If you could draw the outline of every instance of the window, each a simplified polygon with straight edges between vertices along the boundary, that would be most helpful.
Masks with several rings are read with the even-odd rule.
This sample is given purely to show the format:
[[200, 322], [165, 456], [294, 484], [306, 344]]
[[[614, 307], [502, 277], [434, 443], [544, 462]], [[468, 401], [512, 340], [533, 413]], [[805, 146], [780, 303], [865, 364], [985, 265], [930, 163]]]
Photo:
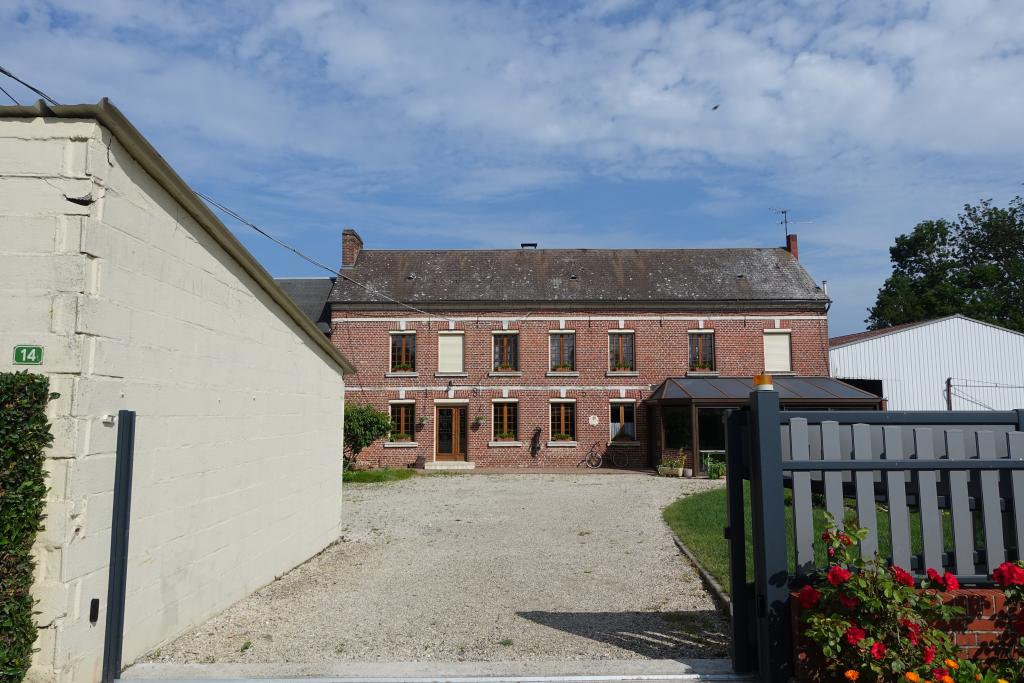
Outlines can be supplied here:
[[563, 402], [551, 402], [551, 441], [576, 441], [576, 406], [574, 402], [561, 401]]
[[689, 332], [689, 370], [695, 372], [714, 372], [716, 368], [715, 364], [714, 341], [714, 332]]
[[493, 405], [493, 436], [496, 441], [516, 441], [518, 438], [518, 404], [515, 402], [495, 402]]
[[692, 439], [692, 411], [691, 406], [664, 406], [660, 408], [664, 433], [664, 442], [665, 448], [676, 450], [683, 448], [690, 452], [693, 448]]
[[439, 333], [438, 340], [438, 373], [464, 373], [464, 350], [463, 345], [464, 337], [462, 333], [449, 333]]
[[575, 332], [556, 332], [550, 334], [550, 370], [556, 372], [566, 372], [575, 371]]
[[415, 367], [416, 335], [412, 333], [391, 334], [391, 372], [415, 372]]
[[790, 372], [792, 367], [791, 362], [791, 336], [788, 330], [764, 330], [764, 368], [766, 372]]
[[413, 440], [415, 417], [415, 404], [411, 402], [403, 402], [390, 404], [390, 411], [392, 426], [391, 441], [409, 441]]
[[511, 372], [519, 370], [518, 355], [518, 334], [514, 333], [495, 333], [493, 336], [493, 370], [497, 372]]
[[610, 405], [610, 414], [611, 440], [636, 441], [635, 415], [635, 402], [612, 402]]
[[614, 332], [609, 334], [609, 367], [611, 372], [631, 372], [635, 370], [634, 336], [633, 332]]

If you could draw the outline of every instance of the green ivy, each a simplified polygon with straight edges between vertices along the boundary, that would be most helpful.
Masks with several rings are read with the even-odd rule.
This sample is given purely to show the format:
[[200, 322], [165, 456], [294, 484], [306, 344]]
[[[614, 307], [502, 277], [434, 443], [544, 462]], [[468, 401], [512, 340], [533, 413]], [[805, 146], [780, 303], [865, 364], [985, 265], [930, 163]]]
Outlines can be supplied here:
[[46, 376], [21, 372], [17, 373], [0, 373], [0, 683], [20, 683], [28, 670], [37, 633], [34, 621], [34, 601], [31, 594], [35, 562], [31, 552], [37, 534], [43, 527], [46, 488], [44, 465], [44, 449], [54, 441], [45, 412], [47, 402], [59, 395], [49, 392], [49, 381]]

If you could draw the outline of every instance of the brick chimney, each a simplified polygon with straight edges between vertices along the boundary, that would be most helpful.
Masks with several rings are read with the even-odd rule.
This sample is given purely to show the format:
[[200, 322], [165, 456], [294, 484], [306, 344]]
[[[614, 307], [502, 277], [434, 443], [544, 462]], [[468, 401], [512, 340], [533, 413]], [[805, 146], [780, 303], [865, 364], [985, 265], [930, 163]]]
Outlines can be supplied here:
[[341, 264], [342, 268], [350, 268], [355, 265], [358, 255], [363, 246], [363, 242], [360, 236], [354, 229], [347, 228], [342, 231], [342, 255]]
[[792, 254], [795, 259], [799, 260], [798, 239], [796, 234], [788, 234], [786, 237], [786, 244], [785, 249]]

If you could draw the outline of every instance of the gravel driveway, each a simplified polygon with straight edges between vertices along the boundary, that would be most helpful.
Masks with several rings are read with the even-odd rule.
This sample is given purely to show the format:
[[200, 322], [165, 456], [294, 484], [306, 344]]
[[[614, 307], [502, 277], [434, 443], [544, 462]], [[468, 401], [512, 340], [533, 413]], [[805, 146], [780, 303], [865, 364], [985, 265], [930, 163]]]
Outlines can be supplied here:
[[674, 547], [660, 509], [680, 496], [721, 484], [619, 473], [615, 474], [526, 474], [422, 476], [396, 483], [345, 486], [344, 531], [339, 543], [150, 656], [149, 661], [189, 662], [476, 661], [714, 657], [727, 655], [727, 627], [695, 573]]

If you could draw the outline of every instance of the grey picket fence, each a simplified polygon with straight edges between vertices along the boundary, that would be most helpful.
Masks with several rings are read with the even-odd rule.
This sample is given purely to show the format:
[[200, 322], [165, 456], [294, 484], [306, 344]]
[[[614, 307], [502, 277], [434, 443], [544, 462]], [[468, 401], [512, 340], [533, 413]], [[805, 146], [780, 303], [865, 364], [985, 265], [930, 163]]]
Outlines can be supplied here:
[[[964, 585], [989, 584], [991, 572], [1003, 561], [1021, 559], [1024, 548], [1024, 410], [997, 412], [780, 411], [777, 391], [754, 391], [748, 407], [727, 416], [727, 476], [733, 624], [733, 661], [736, 672], [757, 672], [764, 683], [786, 682], [793, 671], [789, 592], [793, 581], [824, 567], [824, 552], [814, 553], [821, 527], [815, 527], [815, 508], [827, 510], [837, 521], [855, 517], [855, 523], [870, 530], [860, 550], [866, 558], [880, 553], [885, 559], [921, 575], [928, 568], [953, 570]], [[749, 525], [753, 542], [753, 583], [747, 582], [745, 479], [750, 487]], [[792, 506], [792, 534], [787, 531], [786, 506]], [[880, 526], [878, 510], [884, 511], [888, 527]]]

